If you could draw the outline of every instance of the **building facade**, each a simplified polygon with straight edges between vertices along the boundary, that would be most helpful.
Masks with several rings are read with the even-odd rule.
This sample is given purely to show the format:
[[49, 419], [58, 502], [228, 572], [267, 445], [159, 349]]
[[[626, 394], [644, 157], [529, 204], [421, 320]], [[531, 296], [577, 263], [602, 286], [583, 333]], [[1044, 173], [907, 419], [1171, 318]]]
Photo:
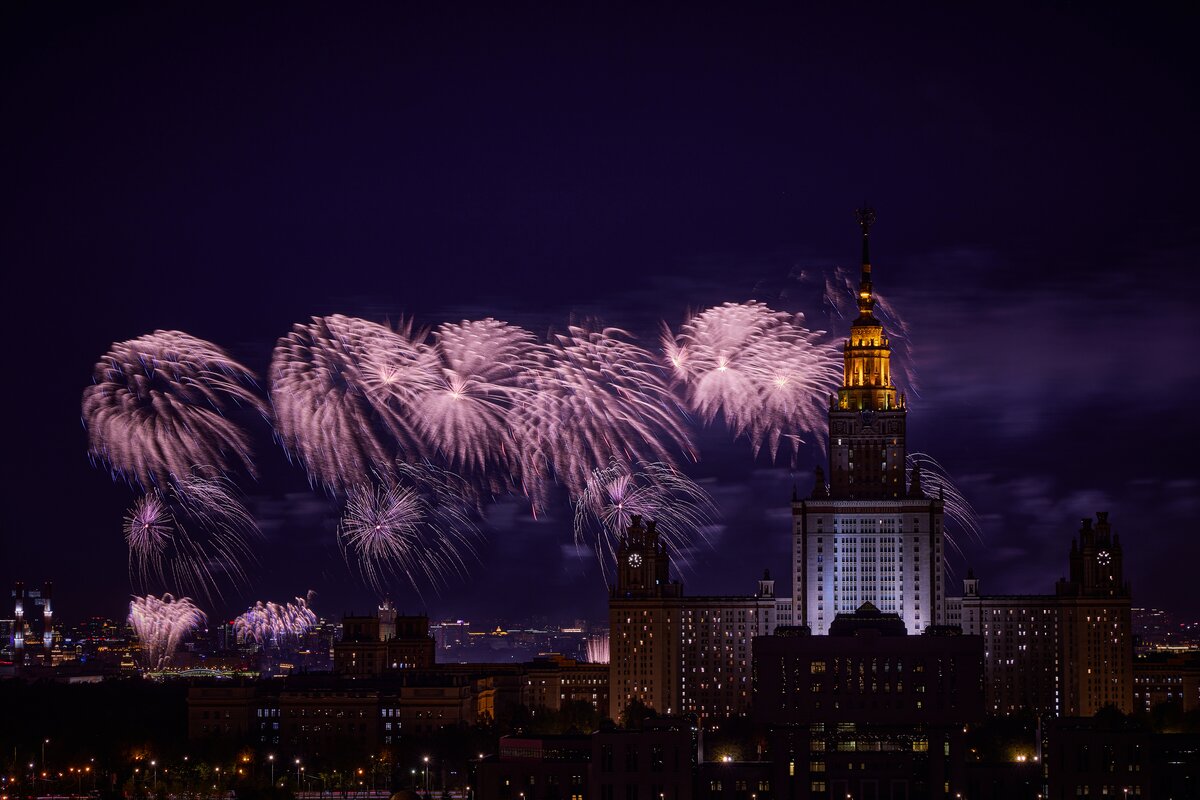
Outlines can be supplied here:
[[910, 481], [906, 476], [906, 401], [891, 379], [891, 343], [875, 315], [868, 235], [875, 213], [866, 209], [858, 211], [862, 234], [862, 269], [858, 300], [859, 314], [845, 343], [843, 381], [829, 408], [829, 486], [825, 482], [825, 470], [818, 468], [813, 493], [806, 499], [793, 498], [793, 624], [807, 626], [815, 635], [825, 635], [837, 613], [852, 613], [867, 601], [885, 612], [898, 614], [913, 635], [928, 626], [945, 624], [943, 501], [925, 496], [918, 468]]
[[1130, 591], [1123, 579], [1123, 555], [1119, 537], [1114, 534], [1106, 512], [1098, 512], [1096, 521], [1083, 519], [1078, 537], [1071, 542], [1069, 579], [1059, 580], [1054, 595], [987, 596], [979, 594], [979, 581], [970, 573], [964, 583], [964, 596], [951, 602], [960, 606], [963, 632], [982, 636], [985, 643], [985, 687], [988, 712], [997, 716], [1025, 713], [1053, 716], [1091, 716], [1109, 704], [1128, 714], [1134, 709], [1134, 678]]
[[645, 523], [637, 516], [617, 547], [617, 577], [610, 595], [609, 715], [617, 721], [630, 703], [636, 700], [662, 714], [695, 714], [702, 718], [715, 718], [746, 713], [752, 700], [752, 642], [755, 637], [770, 634], [781, 621], [785, 624], [790, 620], [790, 605], [775, 598], [773, 579], [765, 572], [753, 596], [684, 596], [682, 584], [670, 579], [670, 555], [652, 521]]
[[837, 615], [827, 636], [813, 636], [803, 627], [785, 628], [755, 642], [755, 720], [766, 726], [774, 764], [772, 782], [776, 796], [789, 798], [900, 797], [956, 798], [965, 789], [966, 726], [983, 719], [982, 642], [979, 637], [959, 634], [956, 628], [930, 627], [920, 636], [907, 635], [906, 626], [897, 613], [884, 613], [867, 602], [854, 613]]

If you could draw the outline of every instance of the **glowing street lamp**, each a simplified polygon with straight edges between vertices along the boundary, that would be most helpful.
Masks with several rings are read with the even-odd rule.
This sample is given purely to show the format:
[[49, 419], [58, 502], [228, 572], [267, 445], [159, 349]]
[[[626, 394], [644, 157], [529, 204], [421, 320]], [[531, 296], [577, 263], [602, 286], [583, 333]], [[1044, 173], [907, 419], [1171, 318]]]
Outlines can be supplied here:
[[275, 758], [274, 754], [268, 754], [268, 760], [270, 765], [271, 777], [271, 781], [273, 787], [275, 785], [274, 776], [274, 764]]

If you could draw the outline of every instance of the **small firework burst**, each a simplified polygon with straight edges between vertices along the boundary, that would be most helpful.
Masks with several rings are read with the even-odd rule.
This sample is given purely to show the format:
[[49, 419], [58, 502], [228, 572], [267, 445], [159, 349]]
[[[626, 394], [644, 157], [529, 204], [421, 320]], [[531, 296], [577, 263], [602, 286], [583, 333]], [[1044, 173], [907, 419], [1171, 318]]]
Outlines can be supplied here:
[[381, 596], [386, 595], [389, 581], [398, 576], [419, 591], [422, 585], [439, 585], [451, 574], [465, 570], [465, 556], [473, 552], [479, 532], [473, 520], [474, 509], [469, 488], [457, 475], [428, 465], [398, 464], [395, 476], [351, 488], [338, 532], [339, 542], [348, 562], [353, 560], [366, 583]]
[[610, 661], [610, 638], [608, 633], [590, 636], [586, 642], [586, 659], [588, 663], [599, 664], [608, 664]]
[[614, 461], [602, 469], [595, 469], [585, 488], [575, 500], [574, 531], [576, 542], [592, 547], [602, 564], [610, 564], [615, 557], [615, 545], [637, 517], [654, 521], [664, 542], [677, 552], [686, 552], [705, 539], [705, 531], [718, 513], [711, 499], [697, 483], [669, 465], [661, 463], [638, 464], [634, 469], [620, 461]]
[[128, 622], [135, 632], [141, 647], [141, 662], [144, 670], [160, 670], [168, 666], [186, 635], [205, 624], [207, 616], [196, 607], [189, 597], [177, 598], [165, 593], [161, 599], [153, 595], [134, 598], [130, 604]]
[[296, 645], [302, 637], [317, 625], [318, 619], [309, 606], [314, 594], [310, 591], [306, 597], [295, 597], [293, 602], [282, 604], [260, 600], [233, 621], [234, 632], [241, 641], [252, 641], [264, 648], [273, 647], [280, 650]]
[[129, 552], [130, 579], [142, 589], [151, 584], [170, 584], [212, 600], [214, 593], [220, 597], [220, 584], [225, 581], [240, 585], [246, 581], [244, 565], [254, 559], [248, 542], [259, 534], [257, 527], [229, 481], [220, 477], [205, 477], [198, 472], [181, 481], [173, 481], [161, 488], [154, 488], [137, 500], [126, 516], [124, 528]]

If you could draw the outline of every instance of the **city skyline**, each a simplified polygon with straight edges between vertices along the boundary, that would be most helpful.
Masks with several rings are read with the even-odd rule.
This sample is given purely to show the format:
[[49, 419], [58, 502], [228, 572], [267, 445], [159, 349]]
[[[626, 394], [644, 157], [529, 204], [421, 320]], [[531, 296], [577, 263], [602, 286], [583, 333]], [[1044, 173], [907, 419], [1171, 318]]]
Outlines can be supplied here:
[[[978, 55], [948, 36], [921, 58], [900, 58], [905, 18], [865, 18], [850, 41], [820, 41], [840, 20], [790, 18], [774, 33], [741, 22], [748, 45], [714, 58], [703, 26], [685, 27], [672, 50], [653, 47], [667, 20], [648, 18], [650, 33], [617, 56], [593, 27], [559, 19], [556, 39], [509, 29], [509, 52], [552, 53], [571, 69], [550, 75], [534, 57], [502, 59], [500, 74], [482, 77], [482, 49], [447, 64], [422, 35], [447, 34], [445, 19], [404, 19], [393, 42], [360, 20], [335, 27], [331, 84], [314, 86], [278, 71], [313, 35], [298, 28], [261, 53], [252, 37], [206, 18], [176, 35], [171, 58], [141, 34], [182, 21], [163, 10], [128, 20], [76, 18], [40, 48], [19, 44], [4, 86], [27, 123], [2, 135], [21, 160], [3, 224], [14, 269], [6, 281], [19, 333], [34, 338], [40, 386], [17, 396], [19, 420], [6, 470], [1, 582], [54, 580], [56, 615], [118, 617], [130, 594], [121, 520], [138, 494], [89, 462], [77, 404], [95, 363], [112, 344], [163, 329], [182, 330], [220, 345], [258, 375], [261, 395], [274, 341], [313, 315], [347, 314], [382, 323], [413, 317], [420, 326], [492, 316], [542, 334], [587, 317], [634, 332], [643, 346], [657, 350], [659, 323], [678, 328], [687, 311], [752, 300], [797, 313], [838, 343], [851, 322], [823, 305], [825, 279], [858, 267], [856, 209], [866, 195], [880, 216], [872, 232], [876, 287], [907, 325], [899, 387], [908, 393], [909, 442], [944, 465], [979, 513], [983, 539], [946, 558], [962, 578], [970, 565], [988, 594], [1049, 592], [1080, 518], [1108, 511], [1127, 548], [1125, 567], [1136, 605], [1195, 611], [1186, 578], [1200, 546], [1184, 534], [1199, 508], [1200, 480], [1184, 429], [1200, 371], [1186, 356], [1197, 240], [1190, 186], [1196, 116], [1171, 48], [1151, 45], [1179, 33], [1141, 22], [1146, 39], [1118, 48], [1110, 38], [1117, 19], [1061, 13], [1028, 27], [1000, 21]], [[569, 507], [560, 499], [535, 519], [525, 501], [511, 496], [489, 505], [470, 576], [421, 595], [396, 583], [397, 607], [441, 617], [534, 616], [549, 606], [568, 618], [603, 619], [607, 592], [593, 551], [573, 545]], [[787, 593], [793, 484], [805, 495], [824, 456], [810, 436], [791, 468], [717, 425], [696, 433], [701, 460], [682, 467], [711, 494], [721, 514], [710, 546], [688, 554], [683, 583], [701, 594], [746, 592], [768, 567]], [[265, 424], [252, 432], [260, 477], [240, 485], [264, 535], [243, 590], [203, 606], [213, 620], [316, 591], [313, 609], [330, 619], [378, 601], [340, 554], [333, 529], [340, 509], [287, 460]], [[17, 30], [44, 33], [63, 20], [26, 8]], [[1069, 60], [1050, 45], [1085, 21]], [[215, 65], [203, 33], [226, 45], [229, 72]], [[962, 10], [938, 22], [941, 31], [984, 19]], [[1017, 48], [1005, 35], [1027, 47], [1009, 72], [992, 62]], [[962, 65], [959, 77], [944, 74], [939, 57]], [[72, 70], [87, 58], [97, 66], [88, 76]]]

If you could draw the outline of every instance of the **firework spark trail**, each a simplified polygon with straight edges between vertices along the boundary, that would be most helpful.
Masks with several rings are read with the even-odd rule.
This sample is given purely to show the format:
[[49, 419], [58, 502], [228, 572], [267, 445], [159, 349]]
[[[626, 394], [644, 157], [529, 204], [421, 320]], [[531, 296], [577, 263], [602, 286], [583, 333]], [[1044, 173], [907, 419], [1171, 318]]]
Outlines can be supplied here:
[[130, 580], [144, 589], [147, 585], [168, 583], [211, 600], [222, 595], [218, 586], [224, 578], [237, 585], [247, 582], [244, 564], [255, 560], [247, 542], [258, 535], [257, 526], [228, 480], [195, 474], [181, 481], [174, 481], [164, 488], [153, 488], [136, 502], [126, 515], [124, 529], [129, 551]]
[[706, 542], [705, 531], [717, 514], [715, 504], [699, 485], [669, 465], [661, 463], [639, 464], [635, 470], [615, 459], [607, 467], [595, 469], [584, 489], [575, 500], [574, 531], [576, 543], [586, 543], [594, 549], [601, 563], [607, 565], [615, 558], [615, 545], [629, 528], [635, 516], [654, 521], [664, 542], [679, 554], [693, 548], [699, 540]]
[[959, 555], [963, 556], [962, 546], [966, 542], [959, 542], [957, 537], [961, 535], [977, 543], [984, 542], [978, 514], [942, 465], [934, 458], [924, 453], [908, 453], [906, 460], [906, 481], [911, 484], [914, 471], [919, 468], [921, 488], [927, 496], [940, 497], [944, 502], [944, 509], [948, 524], [945, 528], [945, 540]]
[[599, 664], [605, 664], [610, 663], [610, 638], [608, 633], [594, 635], [588, 638], [586, 644], [586, 659], [588, 663]]
[[82, 392], [82, 418], [88, 433], [90, 456], [108, 465], [113, 474], [143, 485], [163, 485], [176, 477], [189, 475], [196, 465], [209, 465], [225, 471], [238, 462], [253, 475], [254, 469], [248, 437], [242, 429], [225, 415], [235, 406], [244, 406], [266, 415], [265, 404], [253, 393], [254, 375], [213, 344], [178, 331], [160, 331], [114, 345], [93, 370], [93, 383]]
[[133, 628], [141, 645], [141, 659], [144, 670], [159, 670], [167, 667], [185, 636], [205, 623], [206, 615], [195, 606], [189, 597], [175, 598], [170, 594], [164, 594], [161, 599], [152, 595], [134, 598], [130, 604], [128, 622]]
[[423, 448], [411, 406], [418, 393], [435, 388], [438, 374], [435, 356], [415, 342], [410, 330], [393, 331], [385, 326], [359, 319], [336, 315], [314, 318], [310, 324], [296, 324], [290, 333], [278, 341], [272, 356], [270, 371], [270, 396], [275, 413], [276, 431], [286, 450], [297, 457], [308, 472], [311, 482], [338, 492], [369, 481], [372, 474], [386, 472], [400, 451], [411, 458], [421, 457]]
[[436, 355], [440, 368], [436, 386], [419, 393], [413, 403], [418, 428], [429, 448], [446, 458], [456, 469], [472, 474], [497, 488], [516, 468], [516, 453], [508, 418], [513, 405], [529, 393], [521, 385], [523, 377], [533, 365], [531, 358], [536, 345], [533, 335], [521, 328], [498, 320], [488, 319], [441, 325], [435, 332], [431, 350]]
[[311, 590], [306, 597], [294, 597], [295, 602], [289, 602], [282, 605], [272, 602], [259, 601], [233, 621], [234, 632], [242, 642], [252, 640], [261, 647], [275, 647], [279, 649], [297, 644], [304, 635], [317, 625], [319, 619], [309, 607], [313, 594]]
[[450, 573], [465, 571], [464, 556], [473, 553], [479, 532], [473, 520], [472, 491], [458, 475], [427, 465], [400, 464], [396, 465], [396, 480], [387, 477], [374, 484], [361, 484], [350, 489], [344, 514], [338, 526], [339, 543], [348, 562], [352, 557], [365, 582], [381, 596], [386, 595], [388, 581], [400, 576], [419, 592], [423, 584], [440, 585]]
[[764, 445], [775, 459], [782, 439], [789, 439], [795, 452], [803, 436], [813, 436], [820, 442], [826, 419], [828, 395], [841, 379], [841, 361], [836, 348], [821, 341], [824, 334], [806, 329], [803, 316], [779, 312], [754, 301], [746, 303], [725, 303], [691, 317], [676, 335], [664, 326], [662, 343], [669, 362], [692, 410], [708, 425], [720, 415], [736, 436], [747, 436], [756, 455]]
[[556, 480], [574, 496], [583, 492], [596, 467], [615, 460], [627, 463], [650, 462], [674, 463], [674, 452], [681, 451], [694, 458], [690, 434], [681, 411], [650, 352], [632, 343], [628, 333], [617, 329], [591, 330], [573, 326], [538, 349], [537, 368], [526, 375], [530, 395], [514, 409], [511, 418], [518, 445], [524, 489], [537, 504], [545, 500], [544, 481]]

